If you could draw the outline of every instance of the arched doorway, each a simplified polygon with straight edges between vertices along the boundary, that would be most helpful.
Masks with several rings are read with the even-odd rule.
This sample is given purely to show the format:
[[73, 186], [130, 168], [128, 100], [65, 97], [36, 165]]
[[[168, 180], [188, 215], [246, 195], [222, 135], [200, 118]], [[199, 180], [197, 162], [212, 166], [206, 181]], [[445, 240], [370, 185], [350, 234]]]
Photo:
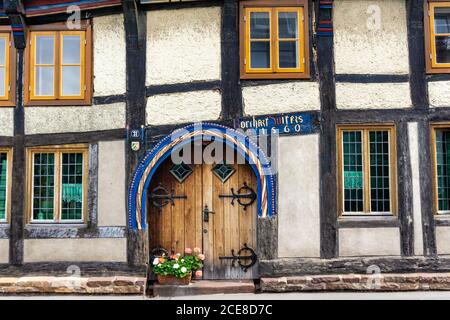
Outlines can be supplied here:
[[[239, 260], [232, 260], [233, 254], [238, 255], [239, 250], [245, 247], [257, 250], [256, 236], [257, 202], [257, 179], [249, 164], [242, 161], [237, 161], [237, 153], [232, 150], [228, 154], [233, 154], [233, 158], [221, 163], [201, 163], [197, 164], [193, 161], [186, 161], [190, 164], [182, 163], [174, 164], [170, 156], [158, 168], [153, 177], [147, 192], [147, 204], [149, 235], [149, 245], [150, 251], [155, 248], [163, 248], [172, 253], [182, 253], [185, 248], [200, 248], [205, 254], [206, 258], [204, 262], [203, 279], [252, 279], [257, 277], [257, 267], [256, 263], [248, 268], [244, 268], [239, 264]], [[252, 259], [241, 259], [242, 264], [248, 265], [252, 264]], [[246, 249], [241, 251], [241, 255], [249, 256], [252, 252]]]

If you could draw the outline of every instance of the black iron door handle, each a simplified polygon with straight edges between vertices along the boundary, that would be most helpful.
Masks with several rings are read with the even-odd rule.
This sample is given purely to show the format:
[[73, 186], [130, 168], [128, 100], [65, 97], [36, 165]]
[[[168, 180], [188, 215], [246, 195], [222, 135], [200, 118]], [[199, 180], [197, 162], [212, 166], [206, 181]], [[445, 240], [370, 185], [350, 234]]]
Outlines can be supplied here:
[[209, 214], [215, 214], [215, 212], [209, 210], [208, 206], [206, 204], [202, 212], [203, 214], [203, 221], [205, 222], [209, 222]]

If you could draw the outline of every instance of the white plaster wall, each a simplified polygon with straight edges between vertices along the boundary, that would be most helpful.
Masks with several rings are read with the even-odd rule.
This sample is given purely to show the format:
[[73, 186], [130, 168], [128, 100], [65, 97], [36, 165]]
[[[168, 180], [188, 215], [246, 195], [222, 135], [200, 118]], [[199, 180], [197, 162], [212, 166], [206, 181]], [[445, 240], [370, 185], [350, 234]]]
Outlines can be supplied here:
[[93, 20], [94, 79], [94, 96], [100, 96], [123, 94], [126, 92], [126, 48], [124, 26], [124, 19], [122, 14], [99, 17], [95, 17]]
[[411, 104], [409, 83], [372, 83], [368, 84], [360, 83], [336, 83], [336, 102], [338, 108], [347, 109], [374, 109], [397, 108], [407, 108], [412, 106]]
[[172, 94], [167, 94], [152, 96], [147, 99], [147, 124], [153, 125], [170, 124], [189, 122], [195, 122], [205, 120], [214, 120], [219, 118], [221, 111], [221, 94], [217, 91], [197, 91], [195, 92], [178, 93]]
[[221, 66], [220, 39], [221, 7], [210, 7], [208, 8], [196, 8], [173, 10], [163, 10], [149, 11], [147, 15], [147, 74], [146, 79], [147, 85], [163, 84], [204, 80], [220, 79]]
[[279, 138], [279, 155], [278, 159], [279, 176], [278, 251], [279, 257], [320, 257], [320, 215], [319, 174], [319, 134], [301, 136], [283, 137]]
[[127, 258], [126, 246], [127, 238], [97, 238], [93, 239], [30, 239], [24, 240], [24, 262], [43, 262], [66, 261], [82, 261], [87, 262], [91, 261], [102, 262], [125, 262]]
[[25, 126], [26, 134], [58, 133], [67, 132], [79, 132], [125, 128], [125, 103], [114, 103], [116, 104], [85, 106], [55, 107], [38, 107], [34, 106], [25, 108]]
[[8, 263], [9, 261], [9, 239], [0, 239], [0, 264], [3, 263]]
[[14, 134], [14, 130], [13, 115], [14, 109], [12, 108], [1, 107], [0, 110], [0, 136], [13, 136]]
[[399, 228], [395, 227], [396, 228], [343, 228], [339, 229], [339, 254], [341, 257], [354, 256], [379, 256], [383, 255], [390, 256], [396, 256], [400, 255], [400, 233]]
[[125, 146], [124, 141], [112, 141], [108, 142], [99, 142], [98, 181], [98, 226], [126, 226], [126, 207], [125, 164]]
[[419, 168], [419, 154], [418, 131], [418, 125], [416, 122], [408, 123], [409, 154], [411, 166], [412, 178], [412, 187], [413, 209], [413, 218], [414, 240], [414, 255], [423, 255], [423, 239], [421, 201], [420, 199], [421, 195]]
[[436, 229], [436, 237], [437, 253], [440, 254], [450, 254], [450, 227], [444, 226], [437, 226]]
[[[334, 29], [334, 45], [336, 73], [361, 74], [408, 74], [409, 70], [407, 38], [406, 5], [404, 0], [335, 0], [334, 5], [333, 19]], [[379, 11], [380, 23], [374, 24], [373, 19], [376, 14], [372, 13], [373, 9]], [[373, 28], [375, 24], [379, 28]]]
[[434, 82], [428, 82], [428, 87], [430, 106], [433, 107], [449, 107], [450, 105], [450, 81], [438, 81]]
[[314, 82], [295, 82], [293, 83], [279, 84], [244, 87], [242, 91], [244, 106], [244, 111], [246, 115], [254, 115], [276, 113], [290, 112], [308, 110], [320, 110], [320, 96], [318, 83]]

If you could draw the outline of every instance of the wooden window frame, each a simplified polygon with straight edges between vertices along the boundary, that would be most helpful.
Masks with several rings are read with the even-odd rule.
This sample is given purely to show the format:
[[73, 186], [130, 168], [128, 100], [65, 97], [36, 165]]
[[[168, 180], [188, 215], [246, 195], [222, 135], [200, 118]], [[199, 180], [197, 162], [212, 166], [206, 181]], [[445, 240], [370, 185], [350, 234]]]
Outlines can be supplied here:
[[450, 216], [450, 211], [439, 211], [438, 200], [438, 190], [437, 167], [437, 161], [436, 138], [436, 134], [437, 130], [441, 129], [445, 129], [450, 131], [450, 122], [438, 122], [430, 124], [430, 134], [432, 166], [432, 175], [433, 193], [432, 191], [433, 197], [433, 213], [435, 217]]
[[[88, 190], [89, 158], [88, 154], [89, 146], [86, 144], [75, 144], [71, 145], [49, 146], [27, 148], [27, 192], [26, 203], [27, 223], [32, 224], [86, 224], [88, 220]], [[83, 194], [82, 219], [78, 220], [61, 220], [61, 181], [62, 177], [61, 170], [62, 159], [61, 155], [64, 153], [83, 153]], [[54, 216], [53, 220], [37, 220], [33, 219], [33, 197], [34, 163], [33, 156], [37, 153], [55, 153], [55, 166], [54, 173], [55, 178], [54, 195]]]
[[435, 53], [434, 40], [434, 18], [433, 14], [436, 7], [450, 7], [450, 0], [424, 0], [424, 24], [425, 48], [426, 74], [435, 74], [450, 73], [450, 63], [441, 65], [443, 66], [438, 66], [435, 61], [436, 57]]
[[[25, 59], [26, 63], [24, 73], [24, 82], [25, 90], [24, 98], [25, 106], [63, 106], [92, 105], [93, 87], [93, 62], [92, 64], [93, 54], [92, 27], [90, 21], [85, 20], [80, 24], [80, 29], [74, 30], [68, 29], [65, 23], [57, 23], [45, 25], [37, 25], [29, 26], [27, 32], [27, 41], [28, 45], [25, 50]], [[40, 33], [53, 33], [55, 34], [55, 50], [54, 59], [55, 73], [54, 86], [54, 97], [33, 97], [32, 89], [34, 69], [33, 57], [31, 44], [33, 36]], [[85, 89], [80, 98], [71, 96], [56, 97], [61, 90], [61, 83], [60, 79], [62, 66], [61, 60], [62, 52], [62, 45], [59, 40], [63, 35], [67, 35], [84, 32], [84, 37], [81, 41], [85, 40], [84, 50], [81, 51], [81, 66], [84, 64], [84, 68], [81, 67], [81, 90]]]
[[9, 50], [6, 50], [6, 54], [5, 58], [6, 66], [5, 80], [6, 84], [5, 97], [0, 97], [0, 107], [15, 107], [16, 76], [16, 51], [14, 46], [12, 33], [10, 26], [0, 26], [0, 37], [7, 37], [7, 45], [9, 45]]
[[6, 153], [7, 155], [7, 169], [6, 200], [6, 212], [5, 219], [1, 220], [0, 219], [0, 224], [5, 224], [9, 223], [11, 214], [11, 196], [12, 172], [13, 152], [12, 148], [0, 148], [0, 153]]
[[[278, 1], [272, 0], [268, 1], [260, 0], [248, 0], [240, 2], [240, 15], [239, 19], [240, 41], [240, 75], [241, 79], [310, 79], [310, 58], [309, 15], [308, 0], [282, 0]], [[303, 9], [303, 21], [299, 21], [299, 35], [300, 41], [299, 64], [299, 68], [293, 69], [277, 68], [278, 61], [273, 57], [277, 55], [278, 41], [273, 39], [274, 35], [278, 32], [277, 24], [278, 18], [277, 12], [284, 8], [291, 11]], [[249, 63], [248, 29], [249, 23], [245, 23], [246, 10], [255, 11], [266, 11], [271, 10], [270, 36], [271, 48], [270, 54], [271, 64], [271, 68], [262, 70], [253, 70], [250, 72], [248, 67]]]
[[[337, 149], [336, 155], [337, 171], [336, 175], [338, 188], [337, 196], [338, 206], [338, 217], [342, 218], [360, 216], [366, 217], [385, 216], [391, 217], [397, 215], [397, 157], [396, 134], [396, 128], [394, 123], [387, 123], [385, 124], [349, 124], [337, 125], [336, 143]], [[384, 130], [389, 131], [389, 164], [390, 186], [390, 207], [391, 209], [389, 213], [377, 212], [372, 212], [370, 208], [371, 207], [370, 186], [370, 164], [369, 141], [368, 132], [378, 130]], [[343, 131], [362, 131], [362, 139], [363, 147], [362, 151], [363, 157], [363, 212], [344, 212], [343, 173]]]

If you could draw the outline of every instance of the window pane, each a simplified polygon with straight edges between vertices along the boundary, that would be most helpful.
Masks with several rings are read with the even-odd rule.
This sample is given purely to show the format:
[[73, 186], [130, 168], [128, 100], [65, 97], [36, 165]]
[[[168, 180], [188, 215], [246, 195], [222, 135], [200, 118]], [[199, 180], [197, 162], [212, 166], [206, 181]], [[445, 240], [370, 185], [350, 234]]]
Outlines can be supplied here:
[[65, 64], [80, 64], [80, 36], [63, 36], [63, 53], [62, 63]]
[[438, 34], [446, 33], [450, 33], [450, 8], [435, 8], [435, 12], [434, 16], [435, 20], [435, 33]]
[[251, 39], [269, 39], [270, 37], [270, 16], [269, 12], [251, 12], [250, 17], [250, 35]]
[[279, 67], [282, 68], [297, 68], [298, 66], [298, 45], [297, 41], [280, 41], [279, 44]]
[[362, 145], [362, 135], [361, 131], [347, 131], [343, 133], [343, 167], [344, 189], [344, 212], [363, 212], [363, 180]]
[[437, 168], [438, 190], [438, 211], [446, 211], [450, 210], [449, 202], [450, 198], [450, 131], [442, 130], [436, 130], [436, 150]]
[[81, 68], [77, 66], [63, 66], [62, 69], [62, 95], [65, 96], [79, 96], [81, 91], [79, 90], [81, 90], [80, 86]]
[[33, 220], [53, 220], [54, 216], [54, 153], [39, 153], [34, 155], [34, 160], [33, 193]]
[[297, 38], [298, 23], [297, 20], [297, 12], [280, 12], [278, 15], [278, 28], [279, 38]]
[[80, 153], [62, 153], [62, 177], [61, 214], [61, 220], [82, 220], [83, 194], [83, 155]]
[[6, 205], [7, 185], [7, 154], [5, 153], [0, 153], [0, 220], [5, 220], [6, 218]]
[[54, 37], [52, 36], [36, 36], [36, 64], [48, 64], [52, 65], [54, 62]]
[[250, 59], [251, 64], [251, 68], [270, 68], [270, 43], [265, 41], [261, 42], [251, 42], [251, 55]]
[[35, 95], [38, 96], [53, 96], [54, 94], [54, 67], [36, 67], [35, 84]]
[[450, 63], [450, 37], [448, 36], [437, 36], [436, 39], [436, 59], [437, 63]]
[[3, 67], [6, 63], [5, 59], [6, 55], [6, 47], [7, 47], [6, 43], [6, 39], [4, 38], [0, 38], [0, 65], [3, 65]]
[[371, 187], [371, 211], [376, 212], [390, 212], [390, 176], [389, 169], [390, 165], [389, 158], [389, 131], [369, 131], [370, 155], [370, 173], [371, 179], [370, 183]]
[[0, 67], [0, 96], [5, 96], [6, 85], [5, 82], [5, 69], [4, 67]]

